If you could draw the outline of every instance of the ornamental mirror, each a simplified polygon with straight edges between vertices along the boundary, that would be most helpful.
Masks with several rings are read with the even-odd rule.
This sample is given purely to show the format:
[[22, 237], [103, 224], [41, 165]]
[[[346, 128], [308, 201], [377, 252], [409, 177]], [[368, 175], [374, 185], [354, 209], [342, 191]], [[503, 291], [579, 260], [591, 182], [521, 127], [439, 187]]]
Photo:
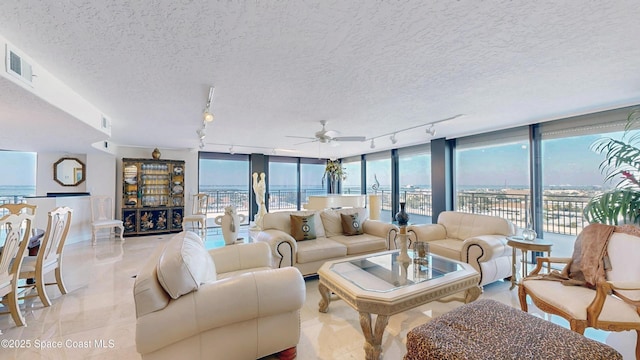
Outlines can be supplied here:
[[63, 157], [53, 164], [54, 176], [54, 180], [62, 186], [76, 186], [85, 181], [85, 164], [76, 158], [67, 157]]

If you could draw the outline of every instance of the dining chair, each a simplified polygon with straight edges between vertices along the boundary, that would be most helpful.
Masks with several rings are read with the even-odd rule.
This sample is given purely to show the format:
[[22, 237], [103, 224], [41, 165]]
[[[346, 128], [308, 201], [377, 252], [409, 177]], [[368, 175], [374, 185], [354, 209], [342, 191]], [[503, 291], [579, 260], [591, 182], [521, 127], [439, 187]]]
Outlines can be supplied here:
[[194, 223], [198, 224], [198, 228], [201, 233], [204, 234], [206, 233], [206, 224], [207, 214], [208, 198], [208, 194], [204, 193], [200, 193], [193, 195], [192, 210], [192, 214], [184, 216], [182, 224], [183, 230], [186, 230], [186, 223], [192, 223], [192, 229]]
[[[6, 203], [8, 204], [4, 204], [0, 205], [0, 210], [4, 209], [7, 211], [11, 214], [19, 214], [23, 212], [25, 212], [31, 215], [35, 215], [36, 210], [37, 206], [35, 205], [24, 203], [13, 204], [11, 203]], [[0, 216], [4, 215], [0, 211]]]
[[99, 195], [97, 196], [91, 196], [90, 200], [91, 204], [92, 226], [92, 245], [96, 246], [96, 236], [99, 229], [105, 228], [109, 229], [120, 228], [120, 240], [124, 242], [123, 234], [124, 232], [123, 220], [114, 219], [113, 200], [108, 196]]
[[20, 272], [23, 258], [27, 248], [30, 231], [35, 215], [24, 212], [17, 214], [9, 214], [0, 218], [0, 232], [4, 238], [4, 243], [0, 257], [0, 295], [3, 304], [8, 307], [9, 311], [4, 313], [10, 313], [14, 321], [17, 326], [25, 326], [26, 322], [18, 304], [18, 276]]
[[[70, 227], [73, 209], [66, 207], [58, 207], [48, 213], [48, 222], [46, 230], [38, 252], [36, 256], [25, 256], [22, 261], [22, 266], [20, 271], [19, 278], [24, 279], [35, 279], [35, 284], [28, 284], [20, 287], [23, 288], [36, 288], [38, 294], [31, 294], [23, 297], [28, 298], [38, 296], [45, 306], [50, 306], [51, 303], [44, 286], [56, 284], [62, 294], [66, 294], [67, 290], [62, 279], [62, 263], [64, 246]], [[55, 283], [44, 283], [44, 276], [52, 271], [55, 271]]]

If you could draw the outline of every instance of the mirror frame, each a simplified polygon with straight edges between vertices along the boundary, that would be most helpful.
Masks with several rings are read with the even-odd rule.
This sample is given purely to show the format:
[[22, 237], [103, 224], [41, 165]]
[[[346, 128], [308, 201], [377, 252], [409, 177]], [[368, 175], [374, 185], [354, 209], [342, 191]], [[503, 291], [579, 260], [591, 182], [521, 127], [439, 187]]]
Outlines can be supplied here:
[[[56, 161], [53, 165], [53, 173], [54, 171], [53, 179], [59, 184], [63, 186], [77, 186], [86, 180], [86, 168], [84, 163], [77, 158], [71, 157], [63, 157]], [[58, 178], [58, 165], [67, 160], [71, 161], [75, 161], [81, 165], [82, 175], [81, 173], [81, 178], [76, 181], [72, 184], [67, 184], [62, 181]], [[76, 178], [76, 174], [74, 174], [74, 179]]]

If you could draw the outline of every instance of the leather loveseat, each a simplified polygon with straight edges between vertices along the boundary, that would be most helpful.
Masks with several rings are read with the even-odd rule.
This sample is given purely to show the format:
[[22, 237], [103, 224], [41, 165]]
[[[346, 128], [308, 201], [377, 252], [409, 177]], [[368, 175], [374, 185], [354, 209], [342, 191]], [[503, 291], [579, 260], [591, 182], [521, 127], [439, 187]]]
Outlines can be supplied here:
[[136, 346], [143, 359], [255, 359], [279, 352], [281, 359], [294, 359], [300, 335], [300, 311], [306, 296], [304, 281], [299, 271], [293, 268], [272, 269], [270, 250], [266, 244], [256, 243], [228, 246], [207, 251], [197, 234], [190, 232], [182, 232], [173, 236], [168, 243], [159, 246], [137, 275], [134, 287], [134, 297], [136, 309]]
[[[334, 210], [330, 209], [319, 211], [294, 211], [266, 213], [263, 219], [263, 229], [256, 237], [256, 241], [269, 243], [277, 268], [292, 266], [298, 268], [304, 276], [315, 274], [324, 262], [339, 258], [383, 251], [393, 248], [393, 241], [399, 229], [394, 225], [375, 220], [367, 220], [367, 208], [346, 208]], [[292, 235], [292, 216], [307, 217], [312, 216], [315, 229], [315, 239], [297, 240]], [[347, 235], [342, 222], [342, 215], [349, 216], [355, 216], [362, 233], [355, 235]]]
[[512, 248], [508, 246], [506, 237], [516, 233], [516, 228], [513, 223], [500, 217], [451, 211], [444, 211], [438, 217], [437, 224], [429, 224], [411, 225], [407, 227], [407, 232], [411, 241], [421, 241], [429, 243], [429, 252], [471, 264], [480, 274], [480, 286], [512, 276]]

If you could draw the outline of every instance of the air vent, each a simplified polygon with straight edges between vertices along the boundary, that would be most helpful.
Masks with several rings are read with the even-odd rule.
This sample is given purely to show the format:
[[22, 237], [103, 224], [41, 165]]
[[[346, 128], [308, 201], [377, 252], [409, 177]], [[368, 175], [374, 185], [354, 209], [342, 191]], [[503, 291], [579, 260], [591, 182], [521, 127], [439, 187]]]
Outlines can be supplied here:
[[7, 44], [6, 49], [6, 72], [20, 79], [30, 85], [32, 85], [33, 74], [32, 73], [32, 66], [22, 57]]
[[107, 118], [103, 115], [101, 119], [101, 128], [107, 130], [109, 130], [111, 126], [110, 127], [110, 122], [108, 118]]

